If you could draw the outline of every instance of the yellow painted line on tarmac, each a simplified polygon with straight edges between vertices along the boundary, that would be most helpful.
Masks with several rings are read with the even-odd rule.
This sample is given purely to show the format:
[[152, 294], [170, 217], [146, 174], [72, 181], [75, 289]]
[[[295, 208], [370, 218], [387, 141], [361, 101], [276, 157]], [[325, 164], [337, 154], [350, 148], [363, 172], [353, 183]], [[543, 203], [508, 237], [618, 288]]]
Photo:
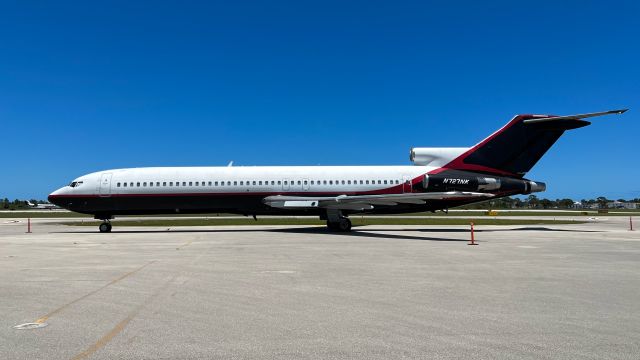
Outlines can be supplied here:
[[108, 343], [115, 337], [123, 331], [130, 322], [144, 307], [152, 302], [178, 278], [178, 274], [175, 274], [154, 292], [146, 301], [139, 305], [124, 319], [117, 324], [107, 333], [86, 349], [70, 359], [75, 360], [86, 359]]
[[92, 295], [138, 272], [156, 261], [156, 259], [145, 264], [140, 267], [133, 270], [122, 275], [103, 286], [84, 295], [83, 296], [63, 305], [34, 321], [36, 323], [42, 323], [46, 322], [49, 318], [65, 309], [70, 306]]
[[136, 312], [129, 315], [123, 320], [117, 324], [114, 328], [92, 345], [82, 352], [74, 356], [71, 360], [78, 360], [87, 358], [105, 345], [123, 330], [127, 325], [134, 317], [138, 313]]

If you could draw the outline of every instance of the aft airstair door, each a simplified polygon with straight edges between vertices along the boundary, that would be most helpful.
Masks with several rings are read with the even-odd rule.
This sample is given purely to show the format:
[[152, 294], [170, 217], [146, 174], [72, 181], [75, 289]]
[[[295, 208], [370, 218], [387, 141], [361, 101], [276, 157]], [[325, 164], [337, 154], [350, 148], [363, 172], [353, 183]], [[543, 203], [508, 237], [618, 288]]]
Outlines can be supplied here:
[[402, 187], [403, 193], [410, 193], [412, 192], [411, 177], [408, 175], [403, 175], [403, 177], [402, 182], [403, 180]]
[[99, 195], [102, 197], [107, 197], [111, 196], [111, 185], [112, 173], [105, 173], [103, 174], [102, 174], [99, 191]]

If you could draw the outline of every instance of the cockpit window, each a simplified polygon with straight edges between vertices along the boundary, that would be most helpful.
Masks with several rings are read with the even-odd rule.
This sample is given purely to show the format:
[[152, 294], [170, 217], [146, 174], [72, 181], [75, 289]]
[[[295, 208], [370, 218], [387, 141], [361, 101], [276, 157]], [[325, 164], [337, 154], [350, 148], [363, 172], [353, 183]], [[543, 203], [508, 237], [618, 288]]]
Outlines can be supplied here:
[[70, 183], [69, 186], [73, 188], [74, 187], [75, 187], [79, 186], [83, 184], [83, 181], [74, 181]]

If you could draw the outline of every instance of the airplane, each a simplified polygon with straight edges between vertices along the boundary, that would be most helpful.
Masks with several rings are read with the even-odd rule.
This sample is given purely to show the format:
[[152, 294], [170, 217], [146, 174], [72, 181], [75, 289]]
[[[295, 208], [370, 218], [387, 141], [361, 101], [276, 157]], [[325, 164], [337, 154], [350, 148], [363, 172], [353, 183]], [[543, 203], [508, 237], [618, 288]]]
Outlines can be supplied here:
[[413, 165], [397, 166], [280, 166], [234, 167], [232, 163], [224, 167], [159, 167], [114, 169], [96, 172], [78, 177], [69, 184], [51, 193], [47, 199], [52, 203], [75, 212], [89, 214], [102, 221], [98, 231], [105, 233], [112, 230], [110, 220], [119, 215], [186, 214], [223, 212], [247, 215], [312, 215], [326, 221], [329, 231], [347, 232], [352, 229], [348, 215], [361, 213], [372, 214], [392, 214], [442, 210], [488, 199], [545, 191], [545, 183], [524, 178], [527, 173], [566, 130], [572, 130], [592, 124], [584, 119], [611, 114], [623, 114], [627, 109], [565, 116], [543, 115], [518, 115], [501, 128], [474, 146], [459, 148], [410, 148], [410, 159]]
[[47, 203], [37, 204], [31, 203], [30, 201], [26, 201], [26, 203], [30, 208], [39, 209], [50, 209], [48, 210], [56, 209], [60, 209], [60, 207], [54, 204], [45, 204]]

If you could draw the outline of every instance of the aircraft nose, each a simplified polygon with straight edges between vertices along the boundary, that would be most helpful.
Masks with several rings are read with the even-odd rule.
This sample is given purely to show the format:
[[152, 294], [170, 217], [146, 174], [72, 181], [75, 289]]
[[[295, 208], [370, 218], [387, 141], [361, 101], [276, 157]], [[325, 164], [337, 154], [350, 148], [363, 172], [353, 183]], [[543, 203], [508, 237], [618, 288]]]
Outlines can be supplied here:
[[58, 206], [61, 206], [60, 201], [60, 196], [63, 191], [64, 188], [59, 188], [61, 189], [56, 190], [47, 196], [49, 197], [47, 198], [49, 202]]

